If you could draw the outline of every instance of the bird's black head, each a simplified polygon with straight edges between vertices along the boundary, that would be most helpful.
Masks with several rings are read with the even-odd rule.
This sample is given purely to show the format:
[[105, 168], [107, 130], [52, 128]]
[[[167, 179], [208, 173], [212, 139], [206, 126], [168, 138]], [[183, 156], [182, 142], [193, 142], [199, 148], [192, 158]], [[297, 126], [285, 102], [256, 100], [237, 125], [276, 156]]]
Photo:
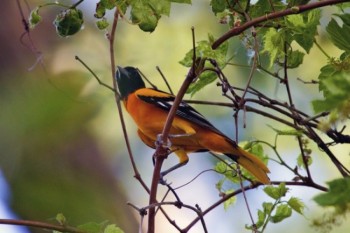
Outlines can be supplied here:
[[118, 66], [116, 71], [116, 75], [115, 77], [118, 84], [118, 88], [122, 99], [125, 99], [128, 95], [141, 88], [145, 88], [145, 84], [142, 79], [137, 69], [133, 67], [125, 67], [123, 68]]

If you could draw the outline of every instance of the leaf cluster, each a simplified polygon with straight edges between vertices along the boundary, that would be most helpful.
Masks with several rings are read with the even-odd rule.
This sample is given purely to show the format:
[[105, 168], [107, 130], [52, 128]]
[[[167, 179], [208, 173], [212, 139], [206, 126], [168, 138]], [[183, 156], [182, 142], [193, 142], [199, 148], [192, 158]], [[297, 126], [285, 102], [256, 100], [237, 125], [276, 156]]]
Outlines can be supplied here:
[[[190, 87], [187, 89], [187, 93], [193, 95], [204, 87], [208, 85], [217, 79], [217, 75], [218, 75], [213, 66], [209, 61], [210, 58], [216, 61], [218, 68], [222, 69], [226, 66], [227, 62], [228, 42], [223, 43], [220, 47], [214, 50], [211, 46], [215, 40], [214, 35], [208, 34], [208, 39], [197, 42], [197, 46], [194, 49], [196, 53], [196, 58], [204, 63], [201, 67], [203, 71], [200, 73], [198, 78], [196, 82], [191, 83]], [[179, 63], [186, 67], [191, 67], [193, 62], [193, 49], [191, 49]]]
[[[138, 25], [140, 29], [146, 32], [153, 32], [157, 26], [158, 22], [162, 15], [169, 16], [172, 3], [180, 3], [191, 4], [191, 0], [164, 0], [160, 1], [156, 0], [100, 0], [96, 5], [96, 9], [94, 15], [97, 20], [95, 25], [101, 30], [106, 29], [109, 25], [109, 23], [105, 17], [106, 11], [117, 8], [120, 14], [125, 15], [127, 10], [130, 8], [130, 19], [132, 24]], [[62, 12], [57, 15], [54, 23], [58, 35], [65, 37], [76, 34], [82, 28], [84, 21], [83, 14], [81, 10], [76, 7], [84, 0], [72, 5], [67, 5], [57, 2], [44, 4], [37, 7], [31, 11], [29, 18], [29, 24], [32, 29], [42, 20], [39, 10], [44, 7], [54, 5], [65, 8]]]
[[78, 9], [74, 6], [67, 6], [56, 2], [54, 3], [49, 3], [42, 5], [39, 6], [32, 10], [29, 17], [29, 24], [30, 28], [34, 28], [41, 22], [42, 18], [39, 13], [40, 9], [47, 6], [54, 5], [65, 8], [65, 10], [61, 11], [56, 17], [53, 23], [56, 29], [57, 34], [60, 36], [65, 37], [73, 35], [80, 31], [83, 25], [84, 21], [83, 16], [83, 12], [79, 9]]
[[350, 190], [350, 177], [342, 178], [333, 180], [328, 183], [329, 187], [329, 191], [327, 193], [319, 194], [314, 198], [315, 202], [324, 207], [332, 207], [335, 210], [324, 213], [321, 217], [312, 219], [312, 226], [317, 229], [323, 232], [330, 232], [335, 226], [339, 226], [342, 222], [342, 221], [346, 219], [347, 215], [350, 211], [350, 198], [349, 194]]
[[[222, 193], [225, 182], [227, 181], [234, 184], [238, 184], [241, 182], [241, 178], [239, 176], [237, 172], [237, 167], [236, 163], [230, 163], [233, 161], [220, 161], [215, 165], [214, 170], [218, 173], [223, 175], [222, 179], [220, 179], [216, 186], [219, 191]], [[256, 156], [266, 164], [267, 164], [268, 160], [267, 156], [265, 154], [262, 144], [258, 143], [243, 142], [240, 144], [242, 148], [246, 150], [250, 153], [255, 155]], [[243, 180], [253, 180], [254, 178], [250, 173], [243, 168], [240, 167]]]
[[264, 192], [275, 201], [273, 202], [263, 202], [262, 209], [258, 209], [258, 219], [255, 225], [246, 225], [246, 229], [257, 229], [263, 231], [266, 227], [268, 223], [278, 223], [282, 221], [291, 216], [293, 211], [303, 215], [305, 205], [301, 200], [295, 197], [291, 197], [287, 200], [283, 200], [289, 190], [285, 185], [285, 183], [281, 183], [280, 185], [276, 186], [268, 186], [264, 188]]
[[350, 38], [350, 14], [346, 13], [342, 14], [334, 14], [343, 21], [343, 25], [341, 27], [333, 17], [326, 28], [328, 34], [330, 39], [339, 49], [343, 51], [339, 58], [330, 57], [328, 64], [327, 64], [321, 68], [319, 76], [319, 90], [323, 93], [324, 99], [314, 100], [312, 104], [315, 112], [318, 113], [326, 111], [331, 113], [327, 121], [321, 122], [320, 129], [326, 131], [336, 124], [337, 122], [349, 119], [350, 115], [350, 48], [349, 44]]
[[162, 15], [168, 16], [170, 15], [171, 5], [173, 3], [180, 3], [191, 4], [191, 0], [171, 0], [167, 1], [149, 0], [101, 0], [97, 3], [95, 17], [102, 20], [96, 22], [99, 29], [104, 29], [109, 25], [104, 17], [106, 10], [111, 10], [117, 7], [119, 11], [122, 15], [125, 15], [128, 8], [130, 8], [130, 19], [132, 23], [138, 25], [140, 29], [146, 32], [153, 32], [157, 26], [158, 22]]
[[[94, 233], [123, 233], [125, 232], [114, 224], [107, 224], [107, 221], [105, 221], [100, 223], [92, 222], [88, 222], [77, 226], [75, 231], [75, 229], [69, 232], [75, 232]], [[67, 220], [63, 213], [58, 213], [55, 218], [57, 222], [61, 225], [67, 225]], [[55, 233], [59, 233], [59, 231], [52, 231]]]

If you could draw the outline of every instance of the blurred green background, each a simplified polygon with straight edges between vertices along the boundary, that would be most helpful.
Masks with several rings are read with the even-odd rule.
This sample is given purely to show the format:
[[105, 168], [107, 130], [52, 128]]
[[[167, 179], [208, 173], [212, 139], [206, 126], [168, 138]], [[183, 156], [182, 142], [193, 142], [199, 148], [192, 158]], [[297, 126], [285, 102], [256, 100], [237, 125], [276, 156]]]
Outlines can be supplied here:
[[[37, 61], [38, 56], [30, 45], [28, 36], [21, 37], [24, 31], [16, 1], [3, 1], [0, 17], [0, 168], [9, 185], [10, 197], [7, 204], [19, 218], [54, 222], [57, 213], [64, 213], [70, 225], [77, 225], [91, 221], [115, 223], [127, 232], [137, 232], [140, 224], [139, 214], [125, 203], [130, 202], [139, 207], [146, 206], [148, 202], [148, 195], [134, 178], [127, 154], [113, 93], [96, 82], [88, 71], [73, 58], [76, 54], [89, 65], [104, 82], [111, 84], [108, 42], [104, 31], [99, 31], [94, 24], [93, 14], [96, 1], [87, 0], [80, 6], [85, 13], [84, 29], [73, 37], [61, 38], [56, 35], [52, 22], [58, 9], [53, 6], [40, 10], [44, 20], [30, 33], [34, 44], [42, 56], [42, 63]], [[178, 63], [192, 46], [191, 26], [195, 27], [197, 41], [206, 39], [208, 31], [217, 37], [225, 31], [226, 25], [219, 25], [209, 6], [209, 1], [194, 0], [192, 5], [174, 4], [170, 17], [163, 17], [154, 33], [144, 33], [138, 28], [120, 20], [117, 28], [115, 49], [117, 65], [137, 67], [161, 89], [167, 90], [155, 68], [159, 65], [174, 90], [178, 89], [188, 71]], [[249, 221], [242, 198], [238, 197], [238, 204], [226, 212], [220, 206], [206, 216], [209, 232], [241, 232]], [[293, 187], [290, 194], [302, 198], [307, 203], [306, 217], [296, 215], [284, 223], [269, 226], [268, 232], [294, 232], [298, 231], [315, 232], [309, 226], [308, 219], [319, 216], [321, 211], [311, 199], [318, 191], [306, 188]], [[184, 202], [191, 205], [198, 203], [204, 209], [219, 198], [214, 186], [219, 178], [215, 173], [207, 173], [178, 192]], [[133, 151], [143, 179], [149, 184], [152, 170], [151, 150], [142, 145], [136, 135], [136, 128], [126, 115], [128, 130]], [[166, 178], [176, 186], [188, 181], [201, 171], [214, 165], [209, 154], [196, 154], [191, 157], [188, 165]], [[267, 125], [276, 123], [249, 113], [247, 129], [240, 130], [240, 140], [263, 138], [271, 143], [275, 135]], [[195, 106], [229, 136], [234, 137], [233, 113], [229, 109]], [[319, 69], [327, 60], [317, 49], [312, 49], [310, 59], [306, 58], [302, 67], [291, 73], [291, 77], [299, 77], [306, 81], [317, 78]], [[295, 79], [292, 82], [296, 105], [308, 113], [312, 114], [309, 101], [320, 96], [316, 87], [311, 89]], [[312, 171], [321, 183], [338, 176], [334, 168], [328, 166], [328, 159], [314, 147], [315, 157]], [[279, 100], [285, 98], [284, 90], [278, 88], [278, 82], [258, 73], [253, 84]], [[281, 138], [278, 143], [288, 161], [293, 163], [298, 155], [296, 140], [291, 143], [291, 138]], [[224, 70], [236, 85], [244, 85], [249, 69], [233, 66]], [[253, 214], [268, 197], [259, 190], [247, 192]], [[215, 84], [197, 94], [193, 99], [205, 99], [224, 100]], [[170, 207], [171, 216], [178, 224], [186, 226], [195, 215]], [[247, 64], [245, 50], [239, 48], [240, 42], [236, 39], [231, 42], [232, 53], [235, 57], [234, 63]], [[270, 164], [272, 180], [292, 179], [292, 174], [287, 174], [276, 165]], [[329, 53], [336, 56], [339, 52], [325, 42], [324, 29], [320, 29], [319, 41]], [[157, 223], [159, 232], [176, 232], [161, 216]], [[349, 146], [340, 146], [334, 149], [344, 156], [339, 158], [348, 161]], [[178, 160], [172, 156], [166, 162], [165, 166], [170, 166]], [[344, 224], [333, 232], [344, 232], [350, 224]], [[43, 1], [28, 0], [29, 6], [34, 7]], [[202, 232], [199, 224], [190, 232]], [[323, 16], [326, 23], [330, 16], [328, 12]], [[25, 4], [21, 3], [27, 16]], [[34, 232], [42, 232], [35, 229], [29, 229]], [[160, 188], [161, 193], [165, 192], [165, 188]]]

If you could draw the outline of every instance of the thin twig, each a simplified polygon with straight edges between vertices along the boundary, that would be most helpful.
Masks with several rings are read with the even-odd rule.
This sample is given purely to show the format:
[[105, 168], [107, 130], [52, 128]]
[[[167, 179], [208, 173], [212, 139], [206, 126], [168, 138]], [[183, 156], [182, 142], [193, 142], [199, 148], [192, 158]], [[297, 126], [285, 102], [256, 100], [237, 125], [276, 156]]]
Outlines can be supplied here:
[[[17, 4], [21, 17], [22, 22], [24, 29], [24, 31], [20, 37], [20, 41], [22, 45], [28, 48], [35, 54], [36, 58], [36, 60], [32, 66], [27, 69], [30, 71], [32, 71], [36, 66], [36, 65], [40, 63], [41, 67], [45, 70], [45, 66], [44, 65], [42, 52], [37, 49], [31, 36], [29, 24], [24, 14], [22, 7], [20, 3], [20, 0], [16, 0]], [[29, 44], [27, 44], [24, 40], [24, 39], [26, 35], [29, 41]], [[26, 0], [24, 0], [25, 3], [27, 7], [28, 12], [29, 10], [29, 5]]]
[[[285, 85], [287, 94], [288, 96], [289, 105], [293, 107], [294, 109], [294, 105], [291, 91], [290, 86], [288, 75], [288, 53], [287, 51], [289, 46], [288, 46], [287, 42], [285, 42], [284, 47], [284, 55], [285, 53], [283, 66], [284, 72], [284, 80], [283, 84]], [[303, 163], [306, 170], [307, 175], [308, 179], [312, 180], [311, 172], [310, 171], [308, 161], [305, 152], [302, 142], [301, 136], [297, 136], [298, 143], [300, 150], [302, 158]], [[293, 121], [296, 126], [298, 124], [296, 119], [300, 118], [299, 117], [297, 112], [292, 111], [292, 114], [296, 117], [293, 117]]]
[[174, 95], [174, 94], [171, 87], [168, 82], [166, 78], [163, 73], [159, 67], [160, 66], [156, 66], [157, 71], [159, 72], [168, 89], [171, 94]]
[[[120, 96], [118, 92], [115, 92], [115, 98], [121, 123], [123, 133], [127, 148], [129, 157], [132, 164], [133, 169], [134, 173], [134, 177], [138, 180], [146, 191], [149, 192], [149, 189], [146, 184], [141, 177], [136, 165], [132, 152], [130, 144], [128, 137], [128, 134], [126, 129], [125, 122], [121, 105]], [[117, 7], [115, 10], [113, 23], [112, 26], [111, 32], [108, 36], [109, 44], [110, 59], [111, 65], [111, 73], [112, 77], [113, 87], [114, 90], [118, 90], [117, 83], [115, 77], [116, 68], [115, 63], [114, 45], [116, 29], [117, 28], [119, 12]]]
[[314, 43], [321, 52], [329, 59], [331, 58], [325, 51], [322, 47], [317, 41], [318, 40], [314, 39]]
[[256, 225], [255, 224], [249, 204], [243, 184], [242, 174], [239, 163], [237, 163], [237, 171], [239, 179], [239, 184], [241, 188], [243, 197], [245, 202], [249, 217], [252, 223], [252, 225]]
[[141, 74], [142, 78], [144, 78], [149, 85], [151, 85], [153, 89], [157, 90], [158, 89], [156, 85], [155, 85], [145, 76], [141, 70], [137, 68], [137, 71]]
[[107, 88], [113, 92], [116, 92], [116, 90], [112, 87], [101, 81], [100, 79], [90, 67], [82, 60], [76, 55], [75, 58], [77, 60], [92, 74], [99, 84]]

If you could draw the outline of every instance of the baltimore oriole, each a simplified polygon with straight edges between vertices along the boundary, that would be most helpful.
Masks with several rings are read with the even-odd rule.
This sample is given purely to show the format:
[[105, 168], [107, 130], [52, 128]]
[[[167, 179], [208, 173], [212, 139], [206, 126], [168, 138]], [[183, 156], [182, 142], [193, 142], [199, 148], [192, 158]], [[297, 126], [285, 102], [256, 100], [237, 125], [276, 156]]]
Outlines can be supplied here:
[[[232, 140], [226, 136], [216, 128], [198, 112], [183, 100], [178, 108], [169, 133], [170, 149], [175, 152], [179, 159], [179, 164], [168, 170], [173, 170], [187, 163], [189, 159], [187, 153], [210, 151], [216, 153], [224, 154], [245, 168], [261, 182], [265, 184], [270, 182], [267, 174], [269, 170], [265, 164], [257, 157], [242, 149]], [[118, 66], [116, 73], [116, 78], [120, 95], [126, 109], [138, 126], [138, 134], [142, 141], [151, 148], [155, 148], [158, 135], [160, 135], [162, 131], [169, 111], [175, 98], [176, 97], [168, 93], [146, 87], [137, 69], [130, 67], [123, 68]]]

